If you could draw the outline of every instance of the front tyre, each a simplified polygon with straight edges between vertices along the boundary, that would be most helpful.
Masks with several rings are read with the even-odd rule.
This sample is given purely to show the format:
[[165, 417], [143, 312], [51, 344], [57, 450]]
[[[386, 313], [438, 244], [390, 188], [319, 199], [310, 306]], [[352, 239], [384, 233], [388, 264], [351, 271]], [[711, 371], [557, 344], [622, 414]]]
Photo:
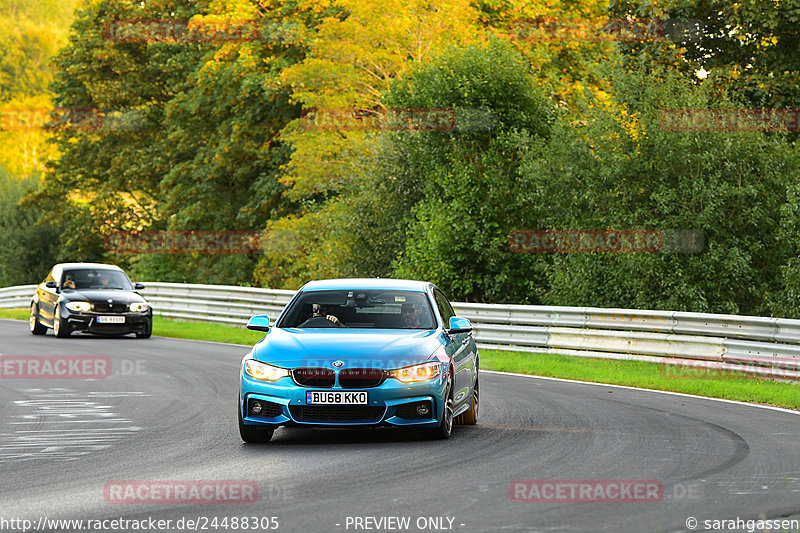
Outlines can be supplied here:
[[432, 430], [431, 431], [431, 438], [444, 440], [445, 439], [449, 439], [452, 433], [454, 419], [453, 418], [454, 404], [452, 396], [452, 377], [449, 377], [442, 419], [438, 427]]
[[56, 307], [55, 314], [53, 322], [53, 326], [54, 332], [57, 338], [65, 338], [70, 336], [71, 332], [71, 327], [68, 322], [61, 317], [60, 305], [57, 304]]
[[251, 443], [255, 444], [268, 443], [272, 438], [274, 431], [274, 427], [264, 426], [249, 426], [244, 424], [241, 412], [241, 406], [237, 406], [239, 431], [241, 439], [246, 443]]
[[136, 338], [142, 339], [146, 339], [151, 337], [152, 333], [152, 321], [147, 321], [145, 325], [140, 332], [135, 333]]
[[40, 322], [37, 304], [33, 303], [32, 302], [31, 306], [29, 322], [29, 326], [31, 334], [36, 335], [45, 335], [47, 331], [47, 327], [41, 324]]

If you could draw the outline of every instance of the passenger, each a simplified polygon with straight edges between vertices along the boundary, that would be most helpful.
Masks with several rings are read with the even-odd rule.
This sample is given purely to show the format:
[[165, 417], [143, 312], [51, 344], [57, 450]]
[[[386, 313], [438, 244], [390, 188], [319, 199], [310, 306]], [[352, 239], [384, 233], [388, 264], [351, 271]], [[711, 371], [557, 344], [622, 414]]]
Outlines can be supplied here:
[[422, 325], [422, 310], [419, 305], [412, 303], [403, 303], [401, 307], [401, 314], [405, 327], [413, 329], [420, 329]]
[[111, 280], [110, 276], [106, 273], [105, 272], [100, 274], [100, 288], [109, 288], [109, 287]]
[[76, 286], [71, 274], [67, 274], [64, 281], [63, 286], [64, 289], [74, 289], [77, 287]]

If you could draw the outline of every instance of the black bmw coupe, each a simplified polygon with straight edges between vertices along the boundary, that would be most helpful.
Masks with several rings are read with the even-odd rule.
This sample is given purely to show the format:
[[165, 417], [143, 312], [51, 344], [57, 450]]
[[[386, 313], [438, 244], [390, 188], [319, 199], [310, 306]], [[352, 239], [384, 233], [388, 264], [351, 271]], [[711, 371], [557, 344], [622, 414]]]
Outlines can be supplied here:
[[152, 310], [149, 303], [137, 292], [145, 288], [141, 283], [133, 283], [121, 268], [114, 265], [94, 263], [62, 263], [54, 266], [43, 282], [38, 285], [30, 306], [30, 332], [35, 335], [44, 335], [50, 327], [58, 338], [68, 337], [72, 332], [83, 332], [101, 335], [121, 335], [133, 333], [139, 338], [150, 338], [152, 331]]

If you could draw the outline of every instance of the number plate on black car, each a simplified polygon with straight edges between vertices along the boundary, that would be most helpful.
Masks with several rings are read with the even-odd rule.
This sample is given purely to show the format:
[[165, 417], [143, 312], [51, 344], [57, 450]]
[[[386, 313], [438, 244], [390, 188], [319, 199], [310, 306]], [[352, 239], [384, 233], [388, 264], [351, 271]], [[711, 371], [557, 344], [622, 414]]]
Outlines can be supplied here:
[[307, 391], [306, 399], [307, 404], [326, 404], [363, 405], [368, 403], [367, 392], [343, 392], [321, 391]]
[[102, 324], [125, 324], [125, 316], [98, 316], [96, 319], [97, 323]]

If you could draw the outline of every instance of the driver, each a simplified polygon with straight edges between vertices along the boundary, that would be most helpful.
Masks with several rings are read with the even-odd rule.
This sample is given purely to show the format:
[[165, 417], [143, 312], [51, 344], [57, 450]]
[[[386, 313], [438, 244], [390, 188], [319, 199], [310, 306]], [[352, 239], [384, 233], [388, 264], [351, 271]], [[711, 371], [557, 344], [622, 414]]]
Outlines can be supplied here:
[[338, 326], [343, 326], [340, 320], [334, 315], [329, 313], [329, 309], [322, 304], [314, 303], [312, 306], [312, 317], [320, 317], [325, 318]]

